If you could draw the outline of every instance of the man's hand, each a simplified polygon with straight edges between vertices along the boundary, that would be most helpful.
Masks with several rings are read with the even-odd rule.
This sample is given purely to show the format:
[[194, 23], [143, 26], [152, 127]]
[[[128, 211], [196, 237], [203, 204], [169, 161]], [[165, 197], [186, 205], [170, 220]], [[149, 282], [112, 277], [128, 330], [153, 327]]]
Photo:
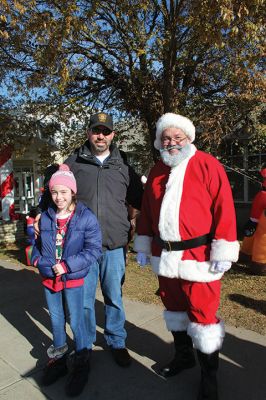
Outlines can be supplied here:
[[150, 262], [150, 260], [146, 253], [140, 252], [138, 252], [136, 258], [137, 263], [142, 267], [143, 267], [149, 264]]
[[223, 273], [224, 272], [228, 271], [231, 267], [232, 263], [228, 261], [213, 261], [211, 264], [211, 269], [210, 267], [211, 272]]
[[52, 267], [53, 270], [57, 277], [58, 276], [59, 276], [65, 273], [65, 271], [63, 267], [60, 263], [56, 264]]
[[39, 222], [41, 215], [42, 214], [38, 214], [35, 218], [34, 223], [33, 223], [35, 235], [35, 239], [37, 239], [38, 235], [39, 237], [40, 231], [39, 226]]

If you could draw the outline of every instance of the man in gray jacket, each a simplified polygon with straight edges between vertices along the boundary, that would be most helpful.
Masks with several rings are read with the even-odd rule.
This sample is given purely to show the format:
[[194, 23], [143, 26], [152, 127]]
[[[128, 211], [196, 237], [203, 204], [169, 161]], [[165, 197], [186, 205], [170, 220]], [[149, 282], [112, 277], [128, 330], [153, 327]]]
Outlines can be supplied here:
[[130, 227], [130, 218], [128, 214], [128, 209], [140, 209], [143, 189], [140, 178], [128, 164], [125, 155], [112, 143], [115, 133], [113, 127], [113, 121], [111, 116], [103, 112], [91, 115], [88, 136], [88, 140], [68, 158], [65, 162], [74, 174], [77, 182], [77, 198], [85, 204], [95, 213], [101, 226], [103, 242], [103, 254], [99, 261], [92, 266], [88, 275], [85, 279], [84, 292], [84, 303], [89, 339], [92, 347], [96, 337], [95, 299], [97, 283], [99, 277], [105, 305], [105, 323], [104, 336], [107, 343], [117, 364], [123, 367], [129, 366], [131, 359], [125, 345], [126, 333], [124, 326], [125, 322], [125, 314], [122, 299], [122, 287], [125, 277], [125, 248], [128, 242]]

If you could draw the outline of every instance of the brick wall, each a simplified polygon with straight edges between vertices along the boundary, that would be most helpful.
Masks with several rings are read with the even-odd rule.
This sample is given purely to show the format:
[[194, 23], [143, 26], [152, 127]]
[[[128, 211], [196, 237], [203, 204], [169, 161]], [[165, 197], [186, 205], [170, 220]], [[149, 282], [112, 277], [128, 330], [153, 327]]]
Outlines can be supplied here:
[[21, 240], [25, 239], [24, 226], [24, 222], [19, 220], [20, 221], [0, 221], [0, 245], [4, 245], [8, 243], [14, 243]]

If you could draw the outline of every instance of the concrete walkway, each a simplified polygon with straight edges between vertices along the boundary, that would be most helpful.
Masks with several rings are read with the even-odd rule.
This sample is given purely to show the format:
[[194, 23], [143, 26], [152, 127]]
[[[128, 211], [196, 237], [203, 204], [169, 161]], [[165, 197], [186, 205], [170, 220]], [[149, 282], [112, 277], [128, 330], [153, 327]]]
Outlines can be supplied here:
[[[165, 380], [155, 373], [157, 367], [170, 359], [173, 351], [171, 334], [166, 330], [162, 316], [162, 306], [149, 305], [124, 299], [126, 309], [128, 338], [127, 345], [133, 359], [132, 365], [126, 369], [121, 368], [114, 363], [103, 339], [103, 305], [101, 296], [98, 292], [96, 305], [98, 320], [98, 333], [97, 344], [94, 349], [92, 359], [92, 367], [88, 384], [79, 398], [89, 400], [196, 400], [200, 372], [199, 367], [185, 371], [181, 375]], [[22, 267], [6, 261], [0, 260], [0, 380], [0, 399], [11, 400], [32, 400], [47, 399], [56, 400], [65, 399], [64, 391], [65, 377], [50, 387], [46, 388], [39, 386], [41, 371], [46, 359], [46, 349], [51, 343], [49, 319], [39, 275], [33, 269]], [[220, 357], [219, 384], [220, 388], [220, 400], [266, 400], [266, 337], [247, 330], [226, 326], [227, 333]], [[69, 337], [72, 336], [68, 326]]]

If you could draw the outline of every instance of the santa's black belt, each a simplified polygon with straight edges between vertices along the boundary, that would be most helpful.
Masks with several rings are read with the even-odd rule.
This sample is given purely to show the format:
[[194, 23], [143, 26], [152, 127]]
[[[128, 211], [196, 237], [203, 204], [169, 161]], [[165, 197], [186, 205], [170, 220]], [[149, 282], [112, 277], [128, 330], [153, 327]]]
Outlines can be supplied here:
[[186, 240], [173, 242], [174, 241], [166, 241], [162, 240], [159, 236], [155, 236], [155, 240], [162, 248], [167, 250], [168, 251], [178, 251], [190, 249], [205, 245], [211, 242], [212, 240], [212, 236], [210, 233], [195, 238]]

